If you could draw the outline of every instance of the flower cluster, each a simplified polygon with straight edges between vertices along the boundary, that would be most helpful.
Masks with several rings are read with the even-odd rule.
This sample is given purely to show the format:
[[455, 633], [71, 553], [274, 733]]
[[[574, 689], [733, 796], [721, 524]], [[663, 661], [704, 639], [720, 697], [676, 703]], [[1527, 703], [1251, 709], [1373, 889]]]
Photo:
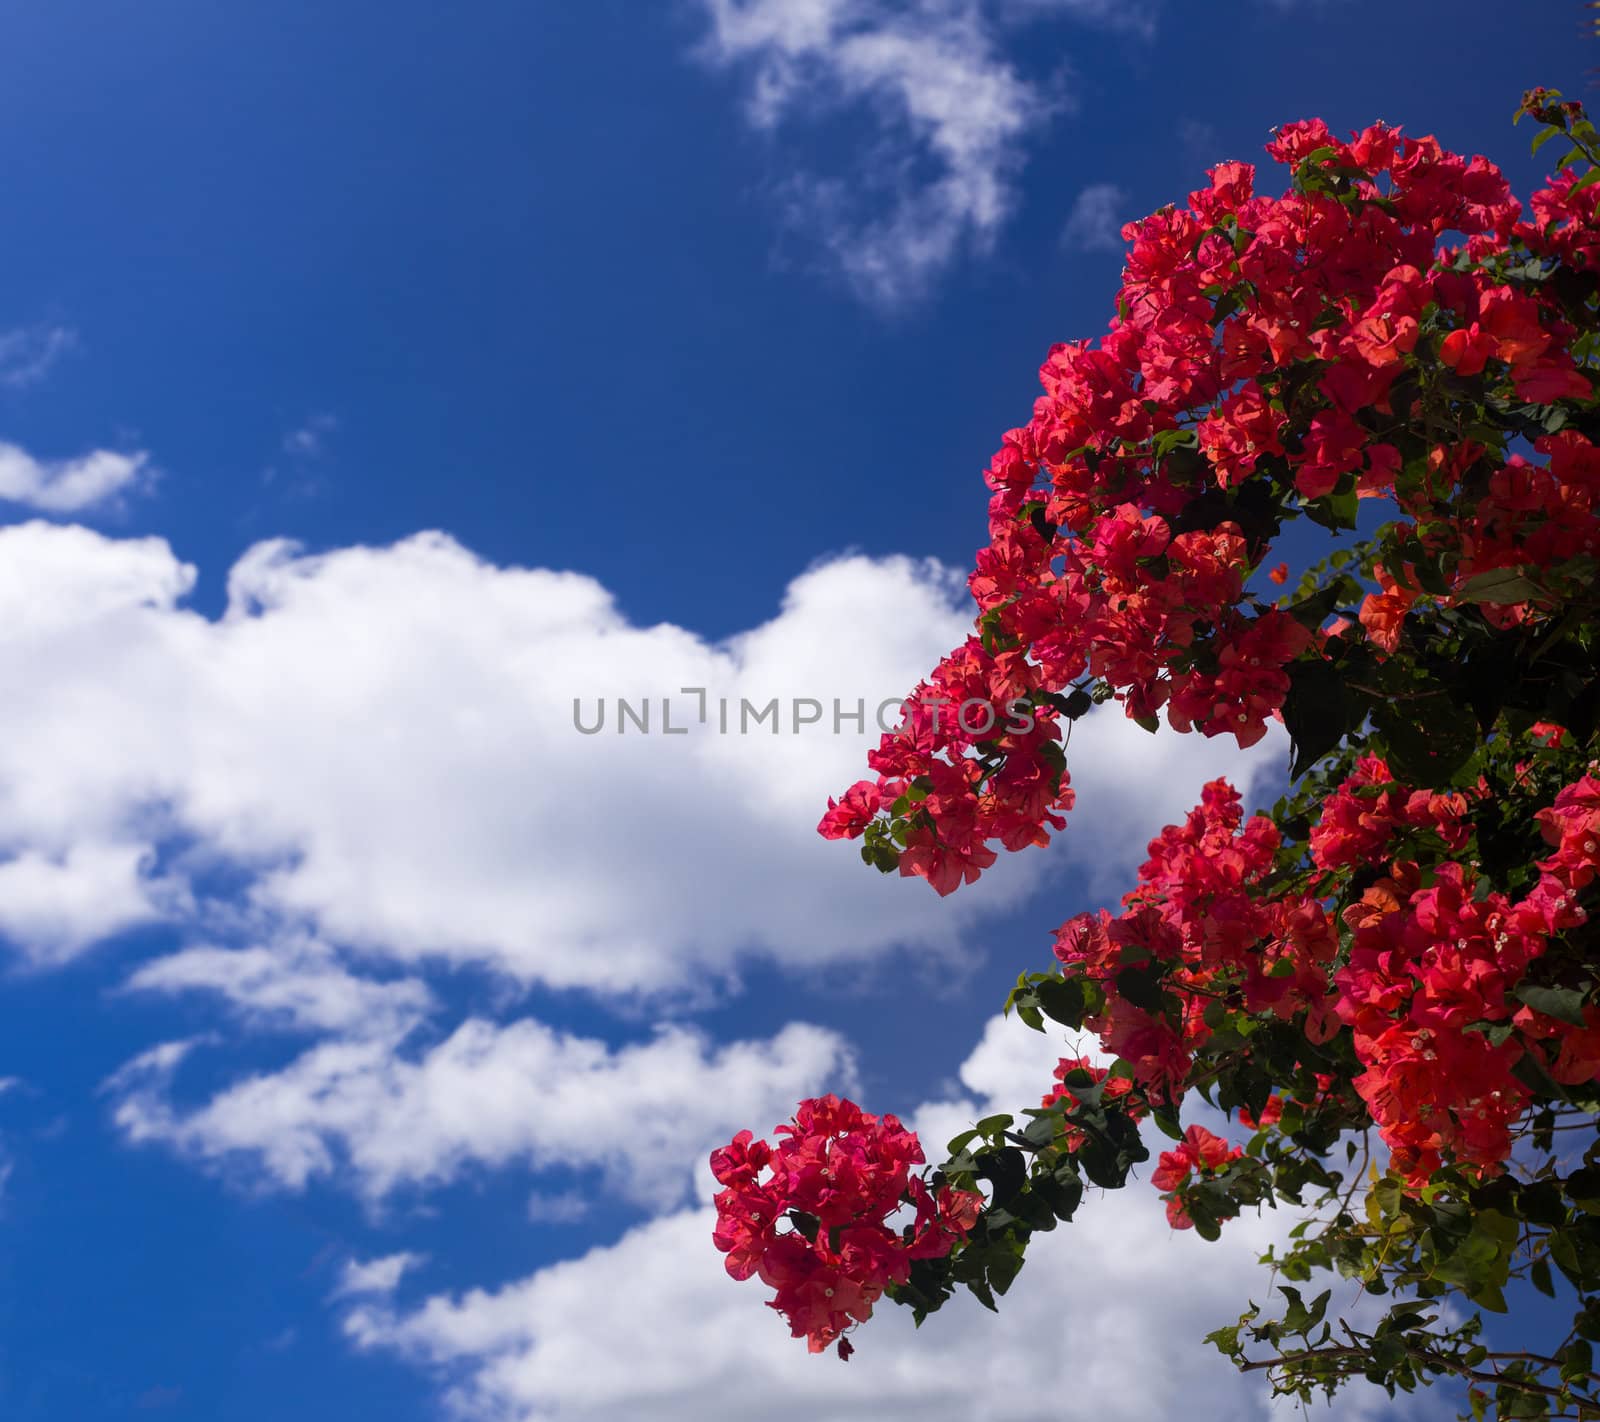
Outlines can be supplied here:
[[1552, 805], [1535, 816], [1546, 842], [1555, 847], [1555, 853], [1540, 863], [1540, 867], [1553, 883], [1555, 892], [1575, 893], [1591, 884], [1600, 870], [1600, 778], [1592, 771], [1558, 793]]
[[[1536, 90], [1522, 108], [1573, 145], [1525, 212], [1494, 165], [1378, 124], [1341, 142], [1320, 122], [1288, 125], [1267, 150], [1291, 175], [1281, 196], [1260, 194], [1252, 165], [1221, 163], [1189, 201], [1132, 224], [1116, 312], [1104, 337], [1052, 348], [1029, 423], [1008, 433], [988, 467], [989, 536], [968, 582], [979, 612], [973, 635], [934, 669], [819, 830], [862, 842], [863, 859], [950, 892], [1063, 827], [1074, 803], [1065, 744], [1071, 722], [1112, 701], [1141, 725], [1256, 744], [1280, 721], [1292, 746], [1288, 790], [1268, 814], [1251, 815], [1227, 781], [1212, 780], [1188, 817], [1159, 831], [1119, 909], [1075, 914], [1054, 935], [1055, 971], [1022, 974], [1008, 1002], [1027, 1023], [1095, 1033], [1102, 1056], [1063, 1058], [1031, 1122], [994, 1114], [958, 1137], [936, 1181], [990, 1184], [990, 1199], [922, 1187], [892, 1119], [797, 1125], [776, 1152], [743, 1136], [719, 1158], [719, 1243], [737, 1274], [762, 1273], [798, 1333], [825, 1347], [888, 1290], [922, 1317], [963, 1285], [990, 1306], [1015, 1275], [1030, 1235], [1073, 1218], [1086, 1184], [1115, 1189], [1149, 1156], [1142, 1119], [1178, 1140], [1152, 1172], [1172, 1225], [1211, 1237], [1243, 1208], [1320, 1193], [1329, 1217], [1294, 1233], [1285, 1278], [1332, 1266], [1395, 1299], [1453, 1292], [1489, 1308], [1522, 1266], [1537, 1285], [1557, 1265], [1587, 1302], [1568, 1349], [1539, 1363], [1551, 1385], [1505, 1387], [1542, 1405], [1584, 1371], [1600, 1329], [1600, 1228], [1593, 1219], [1600, 1147], [1557, 1132], [1594, 1131], [1600, 1092], [1600, 990], [1593, 914], [1600, 882], [1600, 396], [1600, 134], [1576, 106]], [[1276, 1363], [1303, 1397], [1352, 1370], [1397, 1387], [1484, 1362], [1470, 1322], [1435, 1367], [1425, 1320], [1391, 1310], [1381, 1344], [1313, 1345]], [[863, 1161], [830, 1222], [797, 1164], [822, 1136]], [[1348, 535], [1293, 588], [1276, 540], [1299, 517]], [[1286, 1319], [1213, 1334], [1225, 1352], [1309, 1333], [1323, 1309], [1288, 1289]], [[1365, 1224], [1350, 1206], [1367, 1168], [1338, 1148], [1371, 1128], [1387, 1148], [1388, 1171], [1365, 1195]], [[1239, 1147], [1181, 1117], [1196, 1094], [1253, 1132]], [[941, 717], [940, 707], [987, 705], [993, 716]]]
[[1470, 837], [1466, 799], [1461, 793], [1437, 794], [1422, 790], [1410, 791], [1396, 783], [1383, 758], [1373, 755], [1359, 757], [1354, 771], [1326, 800], [1320, 820], [1311, 832], [1309, 841], [1312, 860], [1323, 871], [1383, 863], [1390, 858], [1391, 840], [1406, 831], [1431, 831], [1449, 850], [1460, 851]]
[[1151, 1180], [1153, 1185], [1165, 1194], [1168, 1223], [1175, 1229], [1190, 1229], [1194, 1222], [1184, 1198], [1185, 1189], [1199, 1180], [1219, 1174], [1245, 1155], [1243, 1151], [1199, 1125], [1190, 1125], [1177, 1149], [1161, 1153]]
[[[1352, 946], [1338, 971], [1339, 938], [1327, 904], [1311, 890], [1272, 893], [1262, 887], [1282, 842], [1277, 826], [1263, 816], [1244, 821], [1239, 795], [1224, 781], [1212, 782], [1187, 820], [1158, 834], [1121, 915], [1081, 913], [1058, 929], [1054, 950], [1064, 972], [1102, 985], [1101, 1005], [1085, 1021], [1151, 1100], [1178, 1100], [1214, 1030], [1216, 1004], [1232, 1004], [1255, 1016], [1297, 1017], [1313, 1043], [1349, 1025], [1362, 1071], [1352, 1082], [1406, 1177], [1419, 1185], [1447, 1158], [1492, 1170], [1511, 1153], [1511, 1128], [1529, 1105], [1530, 1092], [1514, 1072], [1524, 1052], [1537, 1042], [1542, 1068], [1566, 1085], [1594, 1079], [1600, 1067], [1600, 1012], [1583, 1028], [1534, 1010], [1514, 995], [1551, 935], [1586, 921], [1575, 892], [1594, 880], [1600, 860], [1600, 782], [1592, 774], [1561, 790], [1536, 821], [1556, 853], [1536, 864], [1544, 877], [1517, 902], [1476, 882], [1468, 868], [1442, 855], [1465, 848], [1472, 832], [1467, 797], [1411, 789], [1396, 782], [1381, 757], [1367, 755], [1329, 796], [1309, 839], [1309, 858], [1322, 871], [1381, 865], [1387, 870], [1341, 916]], [[1426, 876], [1415, 861], [1390, 859], [1398, 837], [1420, 834], [1437, 851]], [[1155, 997], [1128, 984], [1129, 972], [1155, 980]], [[1258, 1123], [1271, 1124], [1282, 1113], [1282, 1099], [1274, 1097]], [[1086, 1062], [1062, 1061], [1057, 1079]]]
[[[1086, 1056], [1060, 1058], [1053, 1074], [1056, 1085], [1042, 1097], [1041, 1106], [1047, 1108], [1059, 1105], [1069, 1110], [1080, 1103], [1080, 1097], [1073, 1092], [1069, 1079], [1086, 1078], [1089, 1084], [1104, 1083], [1104, 1097], [1123, 1104], [1133, 1119], [1140, 1119], [1145, 1113], [1141, 1103], [1132, 1098], [1134, 1083], [1129, 1077], [1112, 1077], [1108, 1068], [1097, 1066]], [[1058, 1143], [1060, 1148], [1070, 1153], [1081, 1148], [1086, 1138], [1085, 1131], [1068, 1123], [1062, 1131]]]
[[1420, 1185], [1439, 1167], [1445, 1154], [1479, 1167], [1498, 1167], [1511, 1152], [1510, 1127], [1528, 1105], [1529, 1092], [1513, 1073], [1523, 1049], [1517, 1036], [1490, 1033], [1493, 1024], [1510, 1022], [1519, 1005], [1511, 995], [1532, 961], [1545, 952], [1546, 936], [1539, 915], [1527, 905], [1512, 906], [1500, 893], [1478, 894], [1469, 870], [1449, 861], [1434, 867], [1431, 886], [1423, 888], [1415, 865], [1399, 864], [1344, 914], [1354, 936], [1348, 964], [1336, 974], [1340, 1016], [1353, 1027], [1356, 1055], [1366, 1068], [1353, 1082], [1392, 1151], [1392, 1167]]
[[[1273, 863], [1281, 838], [1272, 821], [1258, 815], [1245, 823], [1239, 794], [1224, 779], [1206, 785], [1202, 802], [1180, 826], [1168, 826], [1150, 844], [1148, 857], [1119, 917], [1103, 912], [1077, 915], [1058, 929], [1053, 950], [1064, 971], [1107, 986], [1102, 1009], [1086, 1020], [1106, 1049], [1129, 1064], [1138, 1083], [1156, 1099], [1175, 1099], [1183, 1090], [1194, 1055], [1212, 1035], [1207, 1008], [1234, 995], [1247, 1010], [1289, 1016], [1305, 1010], [1312, 1030], [1325, 1037], [1333, 1023], [1327, 971], [1339, 945], [1324, 905], [1309, 895], [1274, 900], [1259, 893], [1258, 884]], [[1155, 970], [1169, 1002], [1135, 1001], [1124, 988], [1129, 971], [1147, 976]]]
[[[805, 1337], [812, 1352], [822, 1351], [837, 1339], [841, 1358], [851, 1351], [844, 1331], [867, 1318], [887, 1287], [907, 1281], [911, 1260], [943, 1256], [972, 1227], [982, 1200], [976, 1193], [945, 1188], [934, 1194], [912, 1169], [925, 1161], [918, 1138], [891, 1115], [872, 1115], [833, 1095], [801, 1102], [791, 1123], [777, 1129], [784, 1138], [775, 1148], [746, 1130], [711, 1155], [712, 1172], [724, 1189], [716, 1196], [717, 1222], [713, 1241], [726, 1256], [727, 1273], [741, 1280], [757, 1275], [777, 1292], [769, 1305], [788, 1317], [794, 1337]], [[905, 1209], [912, 1217], [898, 1230], [888, 1222]]]
[[[1044, 363], [1032, 420], [1008, 433], [988, 469], [990, 543], [978, 553], [970, 585], [980, 613], [976, 633], [917, 688], [907, 720], [868, 758], [876, 779], [859, 782], [820, 825], [829, 838], [868, 836], [869, 862], [926, 878], [942, 894], [973, 881], [1003, 848], [1037, 844], [1062, 827], [1073, 798], [1061, 744], [1062, 721], [1107, 698], [1142, 722], [1255, 744], [1286, 705], [1295, 662], [1321, 657], [1321, 611], [1261, 602], [1253, 588], [1283, 521], [1303, 515], [1350, 527], [1357, 499], [1391, 499], [1406, 516], [1392, 541], [1431, 561], [1427, 572], [1395, 558], [1372, 571], [1379, 586], [1360, 606], [1359, 627], [1379, 653], [1392, 654], [1413, 611], [1472, 603], [1499, 626], [1545, 616], [1562, 582], [1591, 580], [1600, 544], [1600, 453], [1585, 434], [1552, 418], [1532, 442], [1537, 463], [1511, 447], [1519, 429], [1485, 429], [1479, 398], [1543, 407], [1591, 400], [1592, 380], [1571, 354], [1575, 332], [1547, 263], [1600, 268], [1595, 189], [1564, 174], [1535, 196], [1529, 221], [1496, 166], [1378, 124], [1343, 142], [1314, 120], [1282, 128], [1267, 152], [1293, 174], [1283, 195], [1260, 194], [1252, 164], [1224, 162], [1188, 201], [1125, 228], [1130, 246], [1114, 318], [1102, 339], [1056, 345]], [[1027, 735], [1008, 735], [1002, 717], [976, 735], [928, 708], [978, 699], [1002, 708], [1022, 700], [1036, 713]], [[1540, 585], [1482, 595], [1483, 576], [1535, 564], [1551, 572]]]

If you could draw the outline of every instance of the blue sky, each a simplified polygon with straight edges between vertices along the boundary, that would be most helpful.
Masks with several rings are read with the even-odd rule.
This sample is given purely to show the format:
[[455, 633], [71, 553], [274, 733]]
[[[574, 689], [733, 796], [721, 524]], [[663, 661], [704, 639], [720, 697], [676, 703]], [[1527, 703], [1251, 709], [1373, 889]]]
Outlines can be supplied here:
[[732, 1401], [767, 1417], [935, 1416], [952, 1389], [1002, 1373], [1036, 1381], [977, 1417], [1030, 1422], [1066, 1368], [1098, 1418], [1161, 1416], [1181, 1396], [1265, 1418], [1260, 1392], [1185, 1343], [1154, 1364], [1124, 1346], [1131, 1328], [1196, 1339], [1260, 1285], [1250, 1259], [1276, 1226], [1243, 1220], [1215, 1250], [1168, 1238], [1150, 1191], [1100, 1202], [1025, 1275], [1008, 1319], [875, 1320], [848, 1371], [793, 1346], [756, 1291], [723, 1281], [704, 1223], [703, 1150], [741, 1124], [769, 1129], [800, 1095], [836, 1087], [940, 1129], [1038, 1093], [1055, 1051], [992, 1024], [1006, 981], [1041, 958], [1054, 923], [1118, 892], [1144, 838], [1225, 768], [1265, 790], [1283, 748], [1239, 757], [1091, 720], [1075, 748], [1084, 804], [1066, 837], [950, 901], [875, 876], [810, 834], [826, 794], [854, 779], [864, 744], [847, 736], [578, 738], [567, 715], [572, 696], [895, 696], [963, 633], [959, 580], [985, 531], [979, 472], [1004, 429], [1025, 419], [1048, 344], [1102, 329], [1120, 265], [1114, 227], [1189, 191], [1210, 161], [1256, 156], [1272, 124], [1315, 114], [1344, 129], [1382, 118], [1504, 163], [1520, 192], [1538, 175], [1508, 117], [1524, 86], [1584, 87], [1579, 8], [1325, 1], [1119, 4], [1112, 0], [610, 0], [545, 4], [54, 2], [0, 18], [0, 185], [8, 208], [0, 294], [0, 634], [7, 734], [0, 749], [0, 1077], [0, 1414], [12, 1419], [687, 1418]]

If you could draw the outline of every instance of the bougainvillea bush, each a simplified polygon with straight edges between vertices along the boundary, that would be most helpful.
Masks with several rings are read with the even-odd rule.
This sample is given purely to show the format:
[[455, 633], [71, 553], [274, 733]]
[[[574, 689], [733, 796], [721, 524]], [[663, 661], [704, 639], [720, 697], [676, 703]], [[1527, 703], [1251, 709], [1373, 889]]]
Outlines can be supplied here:
[[[1317, 120], [1284, 127], [1266, 148], [1288, 190], [1245, 163], [1223, 163], [1188, 201], [1128, 226], [1124, 280], [1105, 336], [1052, 348], [1030, 422], [1008, 433], [987, 471], [991, 537], [970, 578], [977, 627], [913, 695], [905, 722], [869, 757], [872, 774], [829, 805], [821, 833], [860, 841], [864, 860], [952, 893], [1008, 851], [1044, 844], [1072, 810], [1067, 732], [1097, 702], [1156, 731], [1258, 742], [1280, 720], [1292, 744], [1288, 794], [1257, 815], [1220, 779], [1183, 823], [1160, 830], [1119, 912], [1080, 913], [1056, 932], [1053, 971], [1022, 975], [1007, 1009], [1097, 1036], [1101, 1054], [1064, 1059], [1035, 1107], [975, 1123], [933, 1170], [900, 1122], [831, 1098], [804, 1103], [775, 1148], [744, 1133], [716, 1157], [719, 1245], [737, 1277], [759, 1276], [814, 1351], [838, 1342], [886, 1295], [923, 1318], [962, 1288], [992, 1307], [1020, 1269], [1031, 1236], [1075, 1217], [1087, 1184], [1160, 1191], [1172, 1226], [1215, 1238], [1243, 1209], [1288, 1202], [1304, 1220], [1270, 1260], [1276, 1303], [1210, 1335], [1223, 1353], [1301, 1398], [1363, 1376], [1392, 1391], [1453, 1375], [1480, 1417], [1600, 1416], [1591, 1344], [1600, 1337], [1600, 972], [1591, 914], [1599, 897], [1600, 409], [1593, 382], [1600, 315], [1600, 139], [1577, 105], [1537, 90], [1522, 103], [1556, 172], [1524, 207], [1495, 166], [1379, 124], [1342, 142]], [[1511, 1280], [1553, 1295], [1563, 1325], [1526, 1352], [1493, 1342]], [[1327, 556], [1295, 580], [1275, 544], [1296, 519], [1327, 530]], [[1318, 1275], [1357, 1281], [1372, 1298], [1353, 1321], [1329, 1317]], [[1150, 1166], [1149, 1129], [1173, 1138]]]

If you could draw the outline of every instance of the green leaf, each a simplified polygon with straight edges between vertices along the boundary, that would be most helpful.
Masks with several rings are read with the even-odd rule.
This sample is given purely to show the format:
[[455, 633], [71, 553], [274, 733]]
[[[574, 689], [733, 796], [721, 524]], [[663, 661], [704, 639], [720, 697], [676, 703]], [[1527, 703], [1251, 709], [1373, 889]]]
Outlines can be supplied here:
[[1600, 1168], [1586, 1166], [1574, 1172], [1562, 1183], [1565, 1193], [1580, 1209], [1589, 1214], [1600, 1214]]
[[1046, 1030], [1042, 1013], [1038, 1004], [1036, 992], [1031, 988], [1013, 990], [1007, 1000], [1003, 1011], [1007, 1016], [1014, 1008], [1020, 1020], [1031, 1029], [1042, 1033]]
[[1537, 1012], [1580, 1028], [1588, 1026], [1582, 1010], [1587, 993], [1574, 988], [1539, 986], [1525, 983], [1515, 987], [1513, 995]]
[[1060, 1117], [1052, 1114], [1047, 1114], [1036, 1117], [1023, 1131], [1021, 1136], [1035, 1148], [1041, 1150], [1051, 1145], [1061, 1135], [1062, 1121]]
[[1000, 1150], [983, 1152], [978, 1158], [976, 1175], [993, 1183], [993, 1204], [1005, 1208], [1024, 1186], [1027, 1173], [1025, 1159], [1021, 1150], [1011, 1145]]
[[1177, 1112], [1170, 1107], [1158, 1106], [1152, 1109], [1151, 1118], [1163, 1134], [1176, 1141], [1182, 1141], [1184, 1134]]
[[1044, 1014], [1057, 1022], [1074, 1030], [1080, 1029], [1086, 1012], [1084, 985], [1080, 979], [1074, 978], [1049, 977], [1037, 984], [1035, 991], [1037, 1001]]
[[998, 1313], [998, 1308], [994, 1296], [985, 1280], [974, 1278], [965, 1281], [968, 1289], [983, 1305], [991, 1311]]
[[997, 1250], [990, 1257], [988, 1269], [988, 1281], [995, 1293], [1002, 1295], [1006, 1293], [1023, 1266], [1024, 1256], [1020, 1248]]
[[1590, 1343], [1580, 1338], [1576, 1339], [1563, 1350], [1561, 1372], [1562, 1379], [1567, 1382], [1580, 1381], [1591, 1375], [1593, 1371], [1593, 1349]]
[[1349, 579], [1338, 578], [1312, 595], [1286, 606], [1283, 610], [1310, 630], [1317, 631], [1338, 605], [1342, 594], [1346, 592], [1345, 584]]
[[1307, 502], [1304, 506], [1305, 515], [1316, 523], [1335, 532], [1347, 531], [1356, 529], [1359, 499], [1353, 477], [1348, 487]]
[[1082, 1197], [1084, 1189], [1083, 1183], [1070, 1159], [1064, 1159], [1052, 1170], [1034, 1178], [1033, 1187], [1060, 1220], [1071, 1220]]
[[1459, 599], [1481, 603], [1504, 604], [1525, 602], [1540, 595], [1542, 589], [1526, 577], [1520, 568], [1506, 567], [1486, 571], [1467, 580], [1456, 593]]
[[1240, 1352], [1239, 1339], [1240, 1325], [1236, 1325], [1220, 1328], [1205, 1336], [1204, 1341], [1212, 1344], [1226, 1357], [1232, 1358]]
[[1320, 167], [1336, 155], [1337, 149], [1330, 145], [1324, 145], [1306, 154], [1297, 166], [1297, 170], [1309, 167]]
[[1472, 1302], [1492, 1312], [1505, 1313], [1509, 1312], [1502, 1288], [1495, 1283], [1485, 1283], [1468, 1295]]
[[1402, 781], [1408, 780], [1420, 787], [1437, 788], [1449, 785], [1454, 775], [1470, 760], [1479, 745], [1479, 722], [1469, 706], [1451, 696], [1438, 695], [1412, 702], [1393, 702], [1374, 708], [1373, 721], [1388, 746], [1391, 771]]
[[1116, 975], [1115, 984], [1118, 995], [1133, 1005], [1153, 1014], [1159, 1014], [1162, 1010], [1162, 981], [1164, 975], [1158, 966], [1143, 968], [1125, 968]]
[[1211, 324], [1216, 327], [1241, 308], [1242, 300], [1239, 288], [1233, 288], [1222, 295], [1213, 308]]
[[1061, 711], [1069, 720], [1076, 720], [1088, 712], [1094, 704], [1093, 698], [1088, 691], [1081, 689], [1074, 689], [1070, 695], [1062, 699]]
[[1535, 1288], [1548, 1297], [1554, 1297], [1555, 1293], [1550, 1265], [1548, 1259], [1542, 1256], [1532, 1262], [1529, 1272], [1529, 1278]]
[[1318, 659], [1297, 661], [1289, 665], [1290, 690], [1281, 710], [1294, 747], [1289, 776], [1294, 780], [1337, 746], [1350, 728], [1355, 711], [1342, 674], [1331, 662]]

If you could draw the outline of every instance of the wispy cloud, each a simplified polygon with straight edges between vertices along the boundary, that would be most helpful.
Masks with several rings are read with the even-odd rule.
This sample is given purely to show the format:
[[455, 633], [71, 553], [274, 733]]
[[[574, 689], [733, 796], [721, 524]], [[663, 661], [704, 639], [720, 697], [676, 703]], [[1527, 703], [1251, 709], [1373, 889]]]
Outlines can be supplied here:
[[1124, 221], [1123, 213], [1129, 200], [1127, 192], [1113, 184], [1103, 183], [1087, 187], [1078, 194], [1062, 232], [1062, 243], [1067, 249], [1080, 252], [1120, 252], [1123, 248], [1121, 231]]
[[527, 1211], [530, 1222], [538, 1224], [570, 1224], [586, 1217], [590, 1209], [590, 1198], [575, 1190], [552, 1193], [534, 1191], [528, 1199]]
[[313, 414], [283, 434], [278, 451], [280, 458], [263, 469], [261, 479], [263, 485], [276, 488], [282, 495], [292, 499], [313, 499], [326, 489], [325, 471], [329, 461], [331, 440], [340, 427], [340, 420], [331, 413], [322, 412]]
[[1178, 138], [1188, 156], [1198, 161], [1207, 162], [1216, 162], [1222, 142], [1220, 133], [1213, 123], [1185, 116], [1178, 125]]
[[18, 503], [49, 513], [76, 513], [114, 501], [118, 496], [130, 491], [149, 464], [144, 452], [122, 453], [99, 449], [73, 459], [53, 461], [38, 459], [18, 446], [0, 442], [0, 500]]
[[220, 997], [251, 1026], [299, 1031], [336, 1031], [366, 1040], [398, 1041], [425, 1017], [433, 1005], [432, 996], [421, 981], [405, 977], [383, 982], [350, 973], [321, 943], [290, 934], [268, 945], [232, 949], [198, 944], [144, 964], [128, 979], [126, 990], [170, 994], [201, 992]]
[[[676, 1205], [689, 1188], [691, 1167], [742, 1121], [785, 1112], [796, 1097], [851, 1080], [853, 1068], [842, 1038], [820, 1028], [793, 1023], [772, 1038], [717, 1047], [683, 1028], [663, 1028], [652, 1038], [616, 1050], [525, 1018], [504, 1027], [472, 1018], [413, 1060], [382, 1041], [328, 1038], [279, 1072], [242, 1079], [198, 1109], [187, 1111], [172, 1102], [173, 1078], [194, 1044], [173, 1042], [133, 1060], [107, 1081], [117, 1126], [132, 1143], [165, 1143], [200, 1163], [243, 1165], [263, 1183], [298, 1192], [317, 1177], [344, 1175], [373, 1204], [402, 1187], [445, 1185], [473, 1165], [597, 1169], [611, 1190], [640, 1204]], [[634, 1103], [641, 1119], [621, 1142], [593, 1128], [619, 1100]]]
[[319, 413], [311, 416], [302, 424], [286, 433], [282, 442], [283, 451], [292, 456], [303, 459], [313, 459], [325, 454], [328, 437], [338, 429], [338, 420], [333, 414]]
[[65, 325], [42, 324], [0, 330], [0, 386], [17, 389], [33, 385], [43, 380], [60, 359], [76, 347], [78, 340], [76, 331]]
[[1002, 39], [1008, 25], [1048, 15], [1067, 15], [1101, 24], [1127, 27], [1148, 16], [1148, 7], [1093, 0], [701, 0], [711, 26], [700, 51], [710, 63], [748, 75], [747, 118], [755, 128], [771, 132], [790, 119], [813, 118], [845, 109], [866, 114], [866, 132], [840, 170], [825, 174], [803, 166], [780, 186], [786, 222], [817, 240], [832, 267], [861, 298], [880, 308], [900, 307], [924, 295], [934, 280], [964, 252], [987, 251], [1016, 205], [1016, 188], [1029, 136], [1073, 103], [1062, 85], [1026, 77], [1004, 54]]
[[406, 1272], [426, 1262], [426, 1255], [409, 1252], [401, 1252], [363, 1262], [351, 1259], [345, 1263], [334, 1297], [385, 1296], [393, 1294]]

